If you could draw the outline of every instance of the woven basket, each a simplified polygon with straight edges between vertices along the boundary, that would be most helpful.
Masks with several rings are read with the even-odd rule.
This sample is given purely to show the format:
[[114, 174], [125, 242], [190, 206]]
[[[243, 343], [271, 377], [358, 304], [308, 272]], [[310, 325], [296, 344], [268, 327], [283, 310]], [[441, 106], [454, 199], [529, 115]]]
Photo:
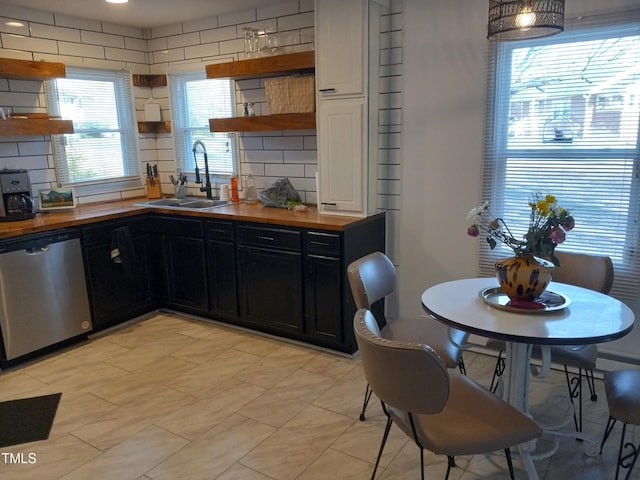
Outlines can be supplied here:
[[315, 77], [311, 75], [307, 76], [298, 76], [282, 77], [264, 80], [268, 107], [271, 114], [315, 112]]

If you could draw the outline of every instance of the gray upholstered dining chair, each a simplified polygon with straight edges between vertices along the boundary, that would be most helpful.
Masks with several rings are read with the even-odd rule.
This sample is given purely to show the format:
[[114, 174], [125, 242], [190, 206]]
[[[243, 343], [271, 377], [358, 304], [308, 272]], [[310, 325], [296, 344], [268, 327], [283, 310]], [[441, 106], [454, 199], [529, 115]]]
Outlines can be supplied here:
[[[583, 372], [586, 379], [590, 393], [590, 400], [597, 401], [597, 394], [595, 388], [594, 374], [598, 353], [598, 349], [596, 344], [576, 346], [563, 346], [555, 345], [550, 347], [551, 362], [556, 364], [563, 365], [568, 389], [572, 404], [578, 398], [578, 416], [574, 407], [574, 423], [577, 431], [582, 432], [582, 386]], [[611, 258], [607, 256], [562, 252], [555, 252], [561, 266], [554, 268], [553, 281], [574, 285], [608, 294], [612, 286], [614, 275], [614, 270]], [[494, 392], [498, 385], [497, 378], [504, 372], [504, 361], [502, 354], [505, 348], [504, 341], [489, 339], [486, 346], [500, 351], [490, 388]], [[533, 358], [541, 359], [541, 351], [539, 346], [534, 346], [532, 353]], [[569, 367], [578, 370], [574, 376], [569, 372]]]
[[[633, 469], [640, 453], [640, 443], [636, 445], [626, 439], [627, 425], [640, 425], [640, 370], [617, 370], [604, 372], [604, 384], [609, 413], [609, 419], [601, 443], [600, 454], [618, 419], [623, 423], [622, 432], [619, 446], [615, 479], [618, 480], [621, 469], [628, 469], [625, 480], [630, 480]], [[623, 454], [624, 449], [629, 450]]]
[[488, 453], [500, 450], [505, 451], [511, 479], [515, 479], [510, 448], [537, 438], [541, 435], [541, 429], [533, 420], [468, 377], [447, 368], [435, 351], [428, 345], [412, 342], [384, 339], [381, 335], [376, 319], [369, 310], [359, 309], [354, 318], [354, 330], [365, 374], [372, 390], [380, 400], [387, 418], [387, 422], [372, 476], [373, 480], [393, 422], [420, 448], [421, 473], [424, 480], [424, 450], [448, 456], [447, 480], [456, 456]]
[[[458, 330], [452, 329], [437, 321], [428, 317], [416, 316], [418, 317], [392, 319], [378, 318], [383, 338], [410, 341], [429, 344], [438, 354], [448, 368], [459, 368], [462, 373], [466, 373], [462, 353], [468, 338], [468, 333]], [[396, 284], [396, 274], [394, 265], [388, 257], [380, 252], [374, 252], [352, 262], [347, 269], [347, 275], [356, 307], [370, 310], [372, 305], [394, 292]], [[365, 413], [372, 393], [367, 383], [360, 420], [365, 421]]]

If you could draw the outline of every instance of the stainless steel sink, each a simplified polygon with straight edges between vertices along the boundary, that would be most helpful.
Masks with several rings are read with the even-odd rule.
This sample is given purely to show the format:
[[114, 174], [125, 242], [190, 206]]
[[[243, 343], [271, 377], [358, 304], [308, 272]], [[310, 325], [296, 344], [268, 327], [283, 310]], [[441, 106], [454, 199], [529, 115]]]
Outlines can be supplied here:
[[207, 199], [192, 197], [187, 197], [182, 199], [174, 198], [167, 198], [154, 200], [150, 200], [135, 204], [141, 206], [164, 208], [197, 209], [198, 210], [209, 208], [224, 206], [233, 202], [225, 200]]

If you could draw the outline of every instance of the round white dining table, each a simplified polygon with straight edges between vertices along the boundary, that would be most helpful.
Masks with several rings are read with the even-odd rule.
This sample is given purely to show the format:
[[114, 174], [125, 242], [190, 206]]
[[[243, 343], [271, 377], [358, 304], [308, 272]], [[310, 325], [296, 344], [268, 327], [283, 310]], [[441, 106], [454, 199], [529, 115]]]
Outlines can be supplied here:
[[[504, 340], [507, 346], [506, 355], [506, 371], [503, 398], [521, 411], [528, 413], [527, 395], [530, 376], [530, 360], [532, 345], [537, 344], [543, 347], [543, 365], [549, 363], [548, 349], [543, 346], [556, 345], [579, 345], [608, 342], [622, 337], [631, 331], [635, 320], [633, 312], [622, 302], [610, 296], [577, 286], [555, 282], [549, 284], [547, 291], [558, 295], [562, 300], [552, 307], [540, 309], [515, 308], [496, 300], [486, 292], [496, 292], [499, 286], [496, 278], [469, 278], [446, 282], [432, 286], [423, 292], [421, 299], [424, 310], [433, 318], [454, 328], [485, 337]], [[517, 447], [530, 479], [538, 479], [531, 453], [535, 445], [528, 444]]]

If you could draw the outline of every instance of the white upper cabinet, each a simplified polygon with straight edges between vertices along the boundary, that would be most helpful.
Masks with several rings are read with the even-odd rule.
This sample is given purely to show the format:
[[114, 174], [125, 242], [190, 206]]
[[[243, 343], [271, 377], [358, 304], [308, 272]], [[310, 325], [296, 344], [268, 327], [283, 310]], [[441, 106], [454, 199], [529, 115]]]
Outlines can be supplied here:
[[316, 79], [319, 98], [324, 98], [343, 95], [364, 95], [366, 91], [366, 58], [365, 51], [367, 28], [367, 3], [363, 0], [315, 0], [316, 49]]

